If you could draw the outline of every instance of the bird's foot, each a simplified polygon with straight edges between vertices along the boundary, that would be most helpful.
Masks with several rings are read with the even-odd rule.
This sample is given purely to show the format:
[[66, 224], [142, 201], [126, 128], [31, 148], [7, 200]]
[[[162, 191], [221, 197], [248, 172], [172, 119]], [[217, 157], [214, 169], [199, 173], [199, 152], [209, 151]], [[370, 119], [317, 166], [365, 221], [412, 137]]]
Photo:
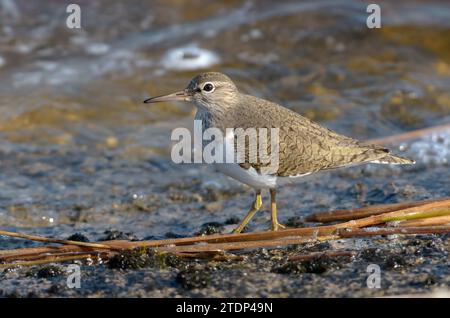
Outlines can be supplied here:
[[242, 232], [243, 228], [242, 226], [242, 228], [239, 226], [233, 230], [232, 233], [233, 234], [238, 234]]
[[273, 231], [277, 231], [281, 229], [285, 229], [286, 227], [286, 226], [282, 224], [277, 222], [273, 222], [272, 225], [271, 230]]

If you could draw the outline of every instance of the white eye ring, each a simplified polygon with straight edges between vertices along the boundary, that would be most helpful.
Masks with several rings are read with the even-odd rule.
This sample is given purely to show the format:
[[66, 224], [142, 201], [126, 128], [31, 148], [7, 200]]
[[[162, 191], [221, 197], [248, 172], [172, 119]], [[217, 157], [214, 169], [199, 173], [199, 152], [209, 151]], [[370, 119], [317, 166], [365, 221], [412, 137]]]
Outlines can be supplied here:
[[210, 82], [208, 82], [204, 84], [202, 90], [206, 92], [206, 93], [210, 93], [214, 91], [215, 90], [215, 86]]

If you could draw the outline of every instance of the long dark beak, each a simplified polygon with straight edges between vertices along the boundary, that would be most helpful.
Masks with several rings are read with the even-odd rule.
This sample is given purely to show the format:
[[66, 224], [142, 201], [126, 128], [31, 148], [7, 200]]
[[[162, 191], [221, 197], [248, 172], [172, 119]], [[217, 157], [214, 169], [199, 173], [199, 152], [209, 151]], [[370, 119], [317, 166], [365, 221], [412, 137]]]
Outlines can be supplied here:
[[144, 103], [155, 103], [162, 102], [183, 101], [189, 101], [191, 96], [186, 90], [181, 91], [177, 92], [171, 94], [158, 96], [150, 98], [145, 100]]

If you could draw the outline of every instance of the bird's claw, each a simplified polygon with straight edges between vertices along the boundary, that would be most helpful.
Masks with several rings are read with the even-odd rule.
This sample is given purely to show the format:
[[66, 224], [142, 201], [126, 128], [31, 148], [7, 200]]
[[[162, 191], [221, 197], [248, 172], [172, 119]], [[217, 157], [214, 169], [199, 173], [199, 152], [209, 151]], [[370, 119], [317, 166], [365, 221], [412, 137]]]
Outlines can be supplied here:
[[286, 226], [280, 223], [276, 222], [274, 223], [272, 223], [272, 225], [271, 230], [273, 231], [277, 231], [281, 229], [286, 229]]

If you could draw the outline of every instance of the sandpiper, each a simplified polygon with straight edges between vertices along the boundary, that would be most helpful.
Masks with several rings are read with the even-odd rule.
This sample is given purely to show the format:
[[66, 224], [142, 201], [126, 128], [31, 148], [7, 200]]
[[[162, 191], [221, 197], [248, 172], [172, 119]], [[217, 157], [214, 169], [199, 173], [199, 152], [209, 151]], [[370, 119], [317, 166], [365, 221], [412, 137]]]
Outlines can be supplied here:
[[253, 162], [247, 162], [232, 164], [217, 164], [218, 168], [227, 175], [255, 189], [256, 195], [250, 210], [234, 232], [240, 233], [262, 205], [261, 191], [269, 188], [271, 200], [271, 217], [272, 225], [271, 229], [275, 231], [285, 227], [277, 221], [276, 188], [287, 181], [291, 181], [319, 171], [345, 167], [368, 163], [387, 164], [414, 164], [413, 160], [390, 154], [389, 150], [380, 146], [367, 144], [334, 132], [282, 106], [263, 99], [241, 93], [231, 79], [222, 73], [214, 72], [207, 72], [194, 77], [184, 90], [171, 94], [150, 98], [143, 102], [148, 103], [182, 101], [192, 102], [198, 109], [195, 118], [202, 121], [203, 127], [215, 127], [225, 132], [226, 128], [279, 128], [278, 163], [277, 170], [270, 174], [262, 174], [260, 164]]

